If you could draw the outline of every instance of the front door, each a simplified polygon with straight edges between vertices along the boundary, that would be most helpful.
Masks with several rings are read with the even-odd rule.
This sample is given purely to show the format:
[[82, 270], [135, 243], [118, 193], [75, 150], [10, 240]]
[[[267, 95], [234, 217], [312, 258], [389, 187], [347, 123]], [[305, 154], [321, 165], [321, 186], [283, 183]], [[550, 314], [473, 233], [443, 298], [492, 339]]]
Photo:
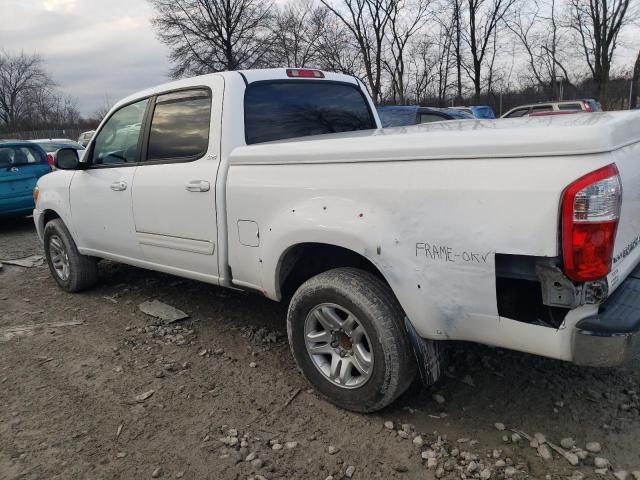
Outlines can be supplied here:
[[76, 227], [75, 231], [79, 248], [85, 253], [114, 258], [142, 260], [142, 255], [135, 234], [132, 209], [132, 189], [134, 176], [140, 156], [141, 134], [143, 119], [149, 99], [145, 99], [120, 108], [114, 113], [98, 132], [92, 145], [83, 160], [89, 163], [86, 168], [75, 172], [70, 189], [70, 199], [73, 223]]
[[220, 152], [220, 123], [222, 103], [223, 82], [220, 78], [212, 88], [196, 88], [160, 94], [155, 99], [149, 130], [147, 153], [137, 170], [133, 190], [133, 211], [137, 239], [147, 261], [207, 281], [216, 282], [218, 278], [215, 184]]

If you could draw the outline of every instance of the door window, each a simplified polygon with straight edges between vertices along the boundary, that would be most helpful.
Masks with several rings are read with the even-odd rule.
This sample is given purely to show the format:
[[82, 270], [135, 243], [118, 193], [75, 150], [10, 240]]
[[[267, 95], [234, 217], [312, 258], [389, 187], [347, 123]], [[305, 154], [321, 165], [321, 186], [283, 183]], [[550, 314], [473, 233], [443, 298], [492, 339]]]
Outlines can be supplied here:
[[421, 113], [419, 117], [419, 123], [428, 123], [442, 121], [447, 120], [447, 118], [443, 116], [437, 114], [431, 113]]
[[157, 97], [151, 125], [149, 138], [147, 160], [174, 160], [195, 159], [204, 155], [208, 149], [211, 106], [211, 96], [209, 91], [205, 89], [199, 89], [165, 94]]
[[580, 104], [575, 103], [573, 104], [559, 104], [558, 106], [559, 110], [580, 110], [582, 109]]
[[532, 107], [532, 113], [535, 112], [540, 112], [553, 111], [553, 106], [551, 105], [539, 105]]
[[11, 146], [0, 148], [0, 167], [11, 166], [17, 166], [43, 163], [40, 155], [30, 147], [26, 146]]
[[115, 112], [109, 119], [97, 135], [95, 141], [91, 159], [91, 164], [102, 165], [110, 165], [137, 162], [139, 153], [139, 138], [143, 119], [148, 101], [148, 98], [126, 106]]
[[520, 109], [517, 109], [510, 113], [505, 117], [509, 118], [514, 118], [521, 117], [525, 115], [529, 112], [529, 108], [524, 108]]

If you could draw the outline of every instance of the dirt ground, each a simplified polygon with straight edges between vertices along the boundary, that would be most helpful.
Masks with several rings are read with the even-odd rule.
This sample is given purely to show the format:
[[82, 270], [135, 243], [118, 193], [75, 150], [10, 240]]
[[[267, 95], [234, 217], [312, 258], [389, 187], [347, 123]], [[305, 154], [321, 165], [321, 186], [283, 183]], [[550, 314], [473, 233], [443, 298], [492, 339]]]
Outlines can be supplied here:
[[[0, 479], [115, 479], [174, 478], [197, 479], [335, 479], [530, 478], [616, 478], [640, 469], [640, 363], [612, 370], [586, 369], [524, 354], [466, 344], [453, 344], [448, 376], [432, 389], [413, 388], [390, 407], [374, 415], [361, 415], [340, 410], [317, 396], [296, 369], [284, 336], [286, 307], [252, 294], [233, 291], [105, 261], [100, 263], [100, 285], [84, 294], [69, 295], [58, 289], [45, 265], [25, 268], [5, 264], [0, 271]], [[12, 221], [0, 220], [0, 260], [42, 253], [30, 219]], [[156, 299], [185, 311], [191, 318], [165, 327], [139, 310], [139, 303]], [[557, 447], [564, 437], [574, 438], [574, 465], [545, 443], [538, 449], [527, 439], [538, 432]], [[600, 442], [601, 452], [594, 454], [583, 451], [588, 442]], [[605, 469], [596, 474], [595, 456], [609, 461]]]

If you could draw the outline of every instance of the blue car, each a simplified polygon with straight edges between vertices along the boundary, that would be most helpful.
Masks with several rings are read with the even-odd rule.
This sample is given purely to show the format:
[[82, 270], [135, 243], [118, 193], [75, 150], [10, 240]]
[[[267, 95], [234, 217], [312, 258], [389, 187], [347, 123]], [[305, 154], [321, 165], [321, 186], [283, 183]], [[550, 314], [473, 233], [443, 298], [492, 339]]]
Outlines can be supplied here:
[[26, 141], [12, 140], [4, 141], [0, 140], [0, 217], [19, 216], [31, 215], [34, 207], [33, 191], [39, 178], [51, 171], [45, 151], [37, 145]]
[[474, 119], [474, 115], [456, 109], [414, 106], [379, 106], [377, 110], [383, 128], [392, 127], [405, 126], [449, 120]]
[[493, 110], [490, 106], [484, 105], [475, 105], [477, 106], [461, 107], [450, 107], [450, 108], [466, 112], [472, 114], [474, 117], [484, 119], [492, 119], [496, 118]]

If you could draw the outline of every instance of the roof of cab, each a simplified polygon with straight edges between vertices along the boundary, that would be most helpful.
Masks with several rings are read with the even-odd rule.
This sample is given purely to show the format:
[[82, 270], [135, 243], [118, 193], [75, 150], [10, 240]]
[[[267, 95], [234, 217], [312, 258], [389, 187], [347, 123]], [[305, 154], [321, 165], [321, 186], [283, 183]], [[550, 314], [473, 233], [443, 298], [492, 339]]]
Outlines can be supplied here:
[[353, 76], [330, 72], [322, 71], [325, 77], [321, 79], [315, 78], [292, 78], [287, 75], [287, 70], [291, 67], [285, 67], [281, 68], [229, 71], [219, 72], [196, 76], [177, 80], [158, 85], [136, 92], [117, 102], [114, 106], [114, 108], [144, 97], [150, 96], [160, 91], [176, 90], [178, 89], [196, 86], [200, 86], [207, 83], [206, 79], [216, 76], [223, 76], [226, 81], [230, 81], [251, 83], [259, 81], [272, 80], [321, 81], [338, 81], [358, 85], [359, 81]]

